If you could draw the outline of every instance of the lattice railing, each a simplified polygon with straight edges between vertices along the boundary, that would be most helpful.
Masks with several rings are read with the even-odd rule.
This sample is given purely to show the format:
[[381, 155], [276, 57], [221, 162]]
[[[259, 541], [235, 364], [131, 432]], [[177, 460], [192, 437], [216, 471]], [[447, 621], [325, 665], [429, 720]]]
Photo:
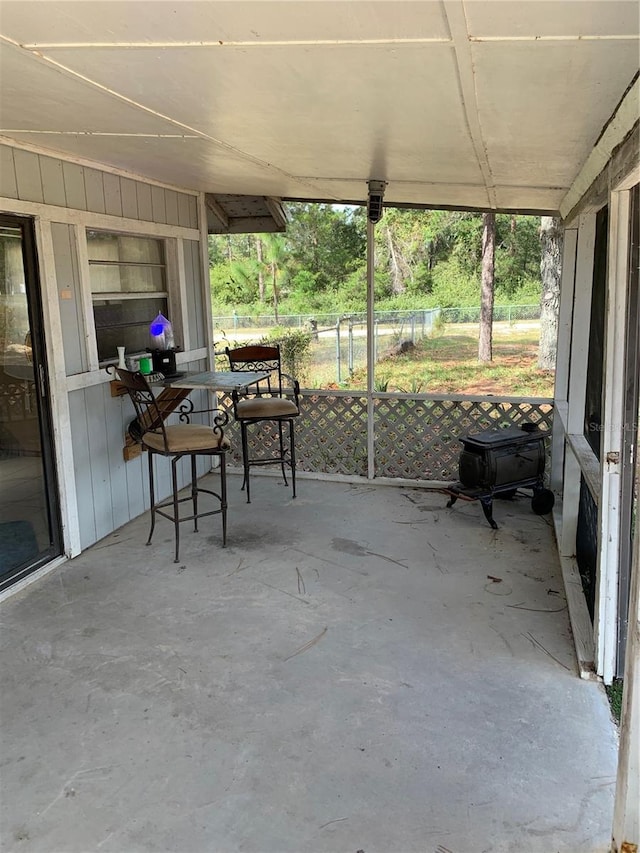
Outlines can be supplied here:
[[[443, 396], [422, 394], [374, 393], [375, 476], [427, 480], [456, 480], [460, 446], [459, 437], [495, 426], [514, 425], [531, 422], [550, 432], [553, 415], [553, 401], [546, 398]], [[322, 473], [367, 476], [367, 397], [350, 391], [326, 390], [302, 390], [300, 397], [301, 414], [295, 425], [298, 470]], [[232, 410], [230, 398], [222, 398], [222, 407], [230, 410], [230, 423], [226, 429], [232, 441], [231, 464], [241, 465], [240, 439], [237, 427], [232, 422]], [[277, 437], [263, 432], [252, 451], [258, 451], [258, 441], [266, 455], [276, 451]]]

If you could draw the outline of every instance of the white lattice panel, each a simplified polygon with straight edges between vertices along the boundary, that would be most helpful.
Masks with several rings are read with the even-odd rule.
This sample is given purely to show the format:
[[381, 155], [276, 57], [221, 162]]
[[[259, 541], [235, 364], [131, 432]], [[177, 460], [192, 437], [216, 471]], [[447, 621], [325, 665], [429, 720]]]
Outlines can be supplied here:
[[[551, 430], [554, 403], [547, 399], [447, 397], [374, 393], [375, 476], [428, 480], [456, 480], [460, 447], [459, 439], [469, 433], [493, 427], [536, 423], [542, 430]], [[320, 391], [302, 390], [300, 400], [301, 414], [295, 425], [296, 456], [299, 470], [322, 473], [367, 476], [367, 397], [344, 391]], [[231, 413], [227, 431], [232, 443], [230, 464], [241, 465], [240, 434], [234, 423], [230, 398], [223, 398], [220, 403]], [[253, 455], [259, 450], [266, 455], [277, 452], [277, 432], [249, 436]]]

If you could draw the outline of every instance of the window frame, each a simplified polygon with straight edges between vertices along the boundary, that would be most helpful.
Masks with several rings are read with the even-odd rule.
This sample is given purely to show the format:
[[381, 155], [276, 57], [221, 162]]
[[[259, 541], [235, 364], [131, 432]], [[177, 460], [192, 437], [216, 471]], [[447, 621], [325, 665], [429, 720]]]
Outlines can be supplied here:
[[[106, 359], [99, 359], [95, 311], [95, 303], [100, 301], [144, 299], [166, 299], [167, 316], [171, 319], [177, 342], [182, 340], [182, 308], [176, 260], [178, 238], [151, 234], [135, 230], [87, 225], [79, 228], [79, 260], [85, 285], [82, 289], [85, 295], [85, 321], [87, 336], [87, 346], [88, 366], [90, 371], [100, 370], [109, 365], [117, 363], [117, 353]], [[161, 244], [164, 263], [127, 262], [107, 261], [104, 265], [124, 266], [160, 267], [164, 269], [164, 291], [93, 292], [91, 281], [91, 266], [102, 264], [89, 258], [89, 232], [100, 232], [118, 237], [127, 237], [156, 240]], [[134, 356], [144, 354], [145, 350], [127, 350], [126, 354]]]

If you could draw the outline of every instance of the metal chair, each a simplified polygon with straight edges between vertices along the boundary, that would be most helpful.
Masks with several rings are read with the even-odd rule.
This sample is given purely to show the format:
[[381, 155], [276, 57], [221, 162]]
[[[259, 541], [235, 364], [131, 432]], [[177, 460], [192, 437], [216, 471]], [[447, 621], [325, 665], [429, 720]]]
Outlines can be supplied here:
[[[151, 523], [147, 546], [151, 543], [157, 514], [173, 522], [175, 531], [175, 563], [179, 562], [179, 523], [194, 520], [194, 529], [197, 533], [199, 519], [210, 515], [221, 514], [223, 548], [226, 545], [227, 494], [226, 485], [226, 453], [230, 445], [222, 427], [229, 421], [227, 413], [220, 410], [199, 410], [216, 412], [213, 426], [188, 423], [189, 415], [195, 412], [191, 403], [181, 407], [180, 419], [185, 422], [173, 425], [165, 425], [167, 414], [160, 405], [144, 375], [115, 367], [114, 372], [131, 399], [137, 416], [128, 426], [129, 434], [148, 451]], [[157, 454], [171, 459], [172, 477], [172, 496], [167, 500], [156, 503], [155, 498], [153, 458]], [[196, 456], [216, 456], [220, 461], [220, 493], [197, 486]], [[191, 462], [191, 492], [189, 496], [179, 498], [177, 464], [184, 457], [189, 457]], [[218, 509], [202, 512], [198, 511], [198, 493], [207, 493], [218, 500], [220, 505]], [[192, 500], [192, 514], [180, 518], [179, 504]]]
[[[251, 503], [249, 473], [251, 467], [277, 464], [281, 466], [285, 486], [288, 486], [285, 465], [291, 468], [292, 496], [296, 498], [296, 465], [294, 431], [294, 421], [299, 415], [299, 384], [295, 379], [282, 372], [280, 349], [278, 345], [249, 345], [231, 349], [227, 347], [225, 351], [232, 371], [269, 371], [269, 377], [250, 388], [246, 394], [240, 395], [235, 390], [232, 395], [235, 420], [240, 424], [244, 477], [242, 487], [247, 493], [247, 503]], [[268, 456], [263, 455], [251, 455], [248, 432], [250, 425], [277, 424], [278, 443], [279, 451]], [[288, 447], [285, 446], [283, 426], [288, 425]], [[250, 447], [256, 447], [258, 443], [254, 438]], [[287, 380], [289, 384], [285, 385], [282, 380]]]

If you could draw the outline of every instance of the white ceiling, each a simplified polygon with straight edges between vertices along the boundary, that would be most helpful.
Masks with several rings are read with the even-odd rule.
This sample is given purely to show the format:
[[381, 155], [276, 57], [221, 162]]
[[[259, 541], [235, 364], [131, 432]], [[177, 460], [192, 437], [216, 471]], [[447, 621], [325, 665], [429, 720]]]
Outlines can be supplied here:
[[519, 0], [425, 0], [313, 0], [257, 1], [155, 0], [97, 2], [44, 0], [2, 0], [0, 7], [0, 135], [177, 186], [209, 192], [336, 200], [366, 200], [368, 179], [388, 180], [385, 202], [541, 211], [556, 211], [639, 67], [639, 3], [602, 0]]

